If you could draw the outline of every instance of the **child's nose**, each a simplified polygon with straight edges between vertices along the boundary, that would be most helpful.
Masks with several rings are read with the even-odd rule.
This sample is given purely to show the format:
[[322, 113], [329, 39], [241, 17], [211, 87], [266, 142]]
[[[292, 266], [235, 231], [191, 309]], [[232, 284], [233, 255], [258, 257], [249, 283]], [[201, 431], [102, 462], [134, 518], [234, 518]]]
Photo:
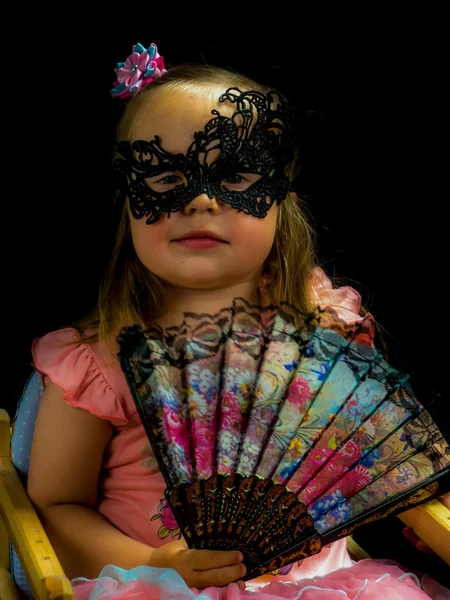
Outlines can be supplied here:
[[202, 213], [203, 212], [208, 212], [211, 214], [217, 214], [220, 210], [220, 203], [214, 195], [211, 199], [207, 193], [201, 193], [188, 203], [184, 205], [182, 210], [184, 215], [190, 215], [196, 212]]

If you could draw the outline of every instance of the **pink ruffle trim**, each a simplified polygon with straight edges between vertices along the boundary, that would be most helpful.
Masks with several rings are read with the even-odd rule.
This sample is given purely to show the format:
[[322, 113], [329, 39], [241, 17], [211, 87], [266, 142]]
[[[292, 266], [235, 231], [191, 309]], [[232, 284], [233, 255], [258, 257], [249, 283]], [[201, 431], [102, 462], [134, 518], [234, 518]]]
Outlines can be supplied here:
[[360, 322], [364, 317], [360, 316], [359, 313], [361, 306], [361, 296], [356, 290], [348, 286], [344, 286], [333, 289], [331, 280], [327, 276], [321, 268], [317, 267], [312, 270], [310, 275], [314, 298], [314, 302], [322, 308], [330, 307], [337, 313], [338, 317], [348, 323]]
[[126, 424], [128, 420], [123, 408], [114, 391], [100, 369], [90, 344], [70, 344], [79, 338], [76, 330], [68, 328], [51, 333], [33, 342], [32, 351], [34, 366], [38, 371], [64, 390], [65, 394], [64, 398], [69, 405], [86, 410], [92, 414], [118, 425]]

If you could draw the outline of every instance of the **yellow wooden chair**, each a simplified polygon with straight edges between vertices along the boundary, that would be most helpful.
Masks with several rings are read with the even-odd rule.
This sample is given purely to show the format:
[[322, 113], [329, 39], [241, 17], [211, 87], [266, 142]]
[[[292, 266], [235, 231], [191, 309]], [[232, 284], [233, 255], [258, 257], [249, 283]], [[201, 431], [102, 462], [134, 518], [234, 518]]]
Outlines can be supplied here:
[[[19, 557], [34, 595], [36, 599], [68, 600], [74, 598], [73, 588], [65, 575], [35, 511], [27, 495], [21, 480], [11, 461], [10, 441], [11, 437], [10, 419], [5, 410], [0, 410], [0, 600], [18, 600], [20, 596], [11, 576], [9, 566], [9, 544], [11, 540]], [[446, 509], [439, 501], [435, 500], [412, 509], [400, 515], [401, 520], [410, 527], [439, 555], [450, 565], [450, 510]], [[350, 554], [354, 560], [370, 557], [352, 538], [348, 536], [348, 546]]]
[[11, 461], [10, 452], [10, 441], [11, 433], [9, 417], [5, 410], [0, 409], [0, 599], [5, 600], [15, 600], [21, 598], [13, 581], [9, 567], [11, 540], [19, 557], [35, 598], [44, 600], [70, 600], [74, 598], [72, 586], [66, 577], [31, 502], [28, 497], [18, 474]]

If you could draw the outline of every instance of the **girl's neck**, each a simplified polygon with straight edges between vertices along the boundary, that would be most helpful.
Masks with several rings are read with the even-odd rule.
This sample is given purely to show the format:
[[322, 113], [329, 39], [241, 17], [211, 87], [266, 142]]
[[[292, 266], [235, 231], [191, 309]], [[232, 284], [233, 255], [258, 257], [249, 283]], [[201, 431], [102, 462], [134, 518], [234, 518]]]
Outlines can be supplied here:
[[180, 323], [186, 312], [215, 314], [225, 307], [231, 306], [233, 299], [239, 297], [243, 298], [252, 304], [260, 304], [259, 283], [259, 277], [248, 281], [240, 282], [231, 286], [203, 289], [196, 289], [180, 288], [166, 284], [167, 311], [158, 321], [159, 325], [164, 328]]

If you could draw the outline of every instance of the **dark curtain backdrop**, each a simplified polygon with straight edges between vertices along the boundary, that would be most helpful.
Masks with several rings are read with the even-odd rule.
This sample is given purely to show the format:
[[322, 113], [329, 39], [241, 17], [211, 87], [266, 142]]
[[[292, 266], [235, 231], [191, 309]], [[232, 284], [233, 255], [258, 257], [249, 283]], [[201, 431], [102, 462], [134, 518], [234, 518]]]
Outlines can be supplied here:
[[[438, 14], [427, 21], [423, 15], [373, 15], [351, 14], [325, 20], [326, 13], [312, 17], [277, 12], [262, 25], [248, 6], [213, 17], [199, 9], [184, 16], [166, 6], [163, 18], [139, 6], [96, 19], [69, 6], [52, 25], [38, 10], [35, 17], [15, 22], [13, 38], [3, 51], [5, 59], [3, 89], [3, 265], [4, 269], [3, 314], [6, 330], [2, 405], [13, 415], [24, 382], [31, 371], [31, 341], [83, 315], [95, 301], [99, 282], [109, 254], [113, 220], [110, 196], [109, 157], [117, 113], [115, 103], [109, 97], [115, 63], [128, 57], [132, 44], [156, 42], [168, 66], [186, 62], [202, 62], [233, 68], [276, 88], [309, 113], [302, 168], [297, 184], [315, 220], [320, 251], [328, 271], [358, 289], [365, 305], [385, 329], [393, 358], [410, 371], [417, 394], [426, 401], [433, 392], [446, 395], [447, 277], [447, 184], [442, 182], [447, 141], [442, 132], [445, 119], [443, 51]], [[380, 541], [380, 554], [386, 553], [381, 524], [368, 537]], [[443, 566], [430, 558], [431, 572]], [[385, 535], [400, 525], [391, 520]], [[402, 547], [398, 560], [407, 555], [408, 547]], [[427, 559], [420, 553], [421, 566]]]

